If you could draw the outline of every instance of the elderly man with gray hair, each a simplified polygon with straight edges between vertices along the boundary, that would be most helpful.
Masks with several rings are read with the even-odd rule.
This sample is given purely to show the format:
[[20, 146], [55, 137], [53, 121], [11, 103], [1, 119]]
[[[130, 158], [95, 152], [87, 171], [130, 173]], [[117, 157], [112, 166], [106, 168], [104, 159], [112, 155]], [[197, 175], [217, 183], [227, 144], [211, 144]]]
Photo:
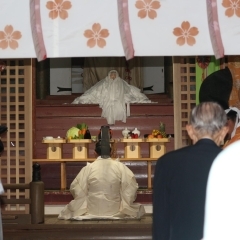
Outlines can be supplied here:
[[228, 131], [226, 114], [222, 107], [216, 103], [212, 102], [204, 102], [195, 107], [192, 111], [190, 119], [190, 123], [186, 127], [189, 136], [194, 144], [168, 153], [161, 157], [157, 162], [155, 171], [153, 193], [153, 240], [197, 240], [202, 239], [203, 235], [204, 211], [206, 191], [208, 176], [212, 163], [221, 150], [220, 145]]

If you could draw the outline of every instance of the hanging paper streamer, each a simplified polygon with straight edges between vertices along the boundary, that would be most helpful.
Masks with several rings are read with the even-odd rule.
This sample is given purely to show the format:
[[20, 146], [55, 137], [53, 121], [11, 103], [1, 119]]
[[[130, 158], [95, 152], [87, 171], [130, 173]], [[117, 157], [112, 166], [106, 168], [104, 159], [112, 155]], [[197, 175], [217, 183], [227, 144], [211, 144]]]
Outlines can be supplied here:
[[218, 17], [217, 0], [207, 0], [206, 2], [207, 8], [208, 24], [209, 28], [209, 32], [213, 49], [216, 60], [224, 57], [224, 49], [220, 29]]
[[127, 60], [132, 59], [134, 56], [134, 51], [131, 33], [129, 18], [128, 3], [128, 1], [126, 0], [118, 0], [118, 18], [120, 34], [124, 51], [126, 59]]

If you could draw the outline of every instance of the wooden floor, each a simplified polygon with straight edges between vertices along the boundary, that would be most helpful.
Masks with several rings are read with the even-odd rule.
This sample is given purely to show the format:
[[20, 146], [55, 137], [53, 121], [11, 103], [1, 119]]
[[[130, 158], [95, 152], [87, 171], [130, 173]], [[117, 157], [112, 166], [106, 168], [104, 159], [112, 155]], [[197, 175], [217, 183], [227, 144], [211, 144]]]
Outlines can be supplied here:
[[152, 214], [145, 214], [141, 219], [115, 220], [85, 220], [81, 221], [63, 220], [59, 220], [56, 215], [46, 215], [44, 224], [33, 224], [29, 225], [21, 224], [16, 225], [14, 224], [3, 224], [3, 228], [4, 240], [73, 240], [87, 240], [91, 239], [122, 240], [128, 239], [135, 240], [147, 240], [152, 239]]

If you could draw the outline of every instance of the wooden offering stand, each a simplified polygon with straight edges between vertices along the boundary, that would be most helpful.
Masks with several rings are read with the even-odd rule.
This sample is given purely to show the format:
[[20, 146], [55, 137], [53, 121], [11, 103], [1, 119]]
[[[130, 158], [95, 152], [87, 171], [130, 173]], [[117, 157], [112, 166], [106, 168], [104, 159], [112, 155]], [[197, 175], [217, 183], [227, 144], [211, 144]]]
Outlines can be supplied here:
[[150, 158], [158, 158], [165, 154], [166, 152], [166, 148], [165, 143], [169, 142], [169, 139], [167, 138], [150, 138], [145, 140], [147, 141], [145, 142], [149, 142], [149, 146]]
[[169, 139], [167, 138], [155, 138], [143, 139], [140, 138], [136, 139], [121, 139], [121, 143], [122, 141], [125, 145], [125, 149], [124, 147], [125, 153], [125, 158], [141, 158], [141, 150], [140, 143], [144, 142], [148, 142], [149, 144], [150, 159], [151, 158], [158, 158], [162, 156], [162, 155], [166, 153], [166, 148], [165, 143], [169, 142]]
[[[165, 143], [169, 142], [169, 138], [155, 138], [143, 139], [140, 138], [136, 139], [121, 139], [121, 140], [125, 145], [125, 159], [126, 159], [130, 160], [131, 158], [136, 159], [140, 161], [147, 161], [148, 167], [148, 189], [152, 188], [152, 180], [151, 182], [152, 171], [151, 169], [152, 161], [155, 161], [164, 154], [166, 153], [166, 150]], [[148, 159], [142, 158], [141, 155], [141, 150], [140, 143], [142, 143], [143, 142], [148, 142], [149, 144], [149, 149], [150, 155]]]
[[62, 144], [67, 142], [66, 141], [66, 140], [62, 138], [45, 139], [45, 137], [42, 142], [43, 143], [48, 144], [47, 149], [47, 159], [61, 159], [62, 157]]
[[[43, 139], [42, 143], [47, 144], [48, 144], [47, 149], [47, 158], [48, 160], [55, 159], [62, 159], [62, 144], [67, 142], [66, 141], [66, 140], [62, 138], [54, 138], [52, 139]], [[66, 179], [66, 164], [65, 162], [61, 162], [61, 186], [64, 188], [66, 188], [66, 181], [63, 180]]]
[[92, 140], [90, 139], [71, 139], [66, 141], [69, 143], [73, 143], [73, 159], [87, 159], [88, 157], [88, 144], [92, 142]]
[[121, 142], [123, 142], [125, 146], [124, 145], [125, 158], [141, 158], [141, 149], [139, 143], [143, 142], [145, 140], [144, 139], [139, 139], [141, 138], [137, 139], [121, 139]]

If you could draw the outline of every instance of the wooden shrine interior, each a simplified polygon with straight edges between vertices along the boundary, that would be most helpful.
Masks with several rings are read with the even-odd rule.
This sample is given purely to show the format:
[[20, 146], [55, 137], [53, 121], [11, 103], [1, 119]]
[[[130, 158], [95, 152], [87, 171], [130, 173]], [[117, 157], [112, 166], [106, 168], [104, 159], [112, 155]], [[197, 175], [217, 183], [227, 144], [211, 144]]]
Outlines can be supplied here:
[[[64, 138], [69, 128], [83, 122], [88, 125], [91, 135], [96, 136], [102, 125], [107, 125], [106, 119], [101, 118], [101, 110], [98, 105], [91, 105], [87, 104], [81, 105], [72, 105], [71, 103], [77, 95], [64, 95], [60, 96], [49, 96], [43, 100], [36, 100], [36, 109], [35, 107], [36, 116], [35, 139], [33, 152], [34, 154], [33, 159], [47, 159], [47, 145], [42, 143], [43, 137], [48, 136], [58, 137], [59, 136]], [[119, 139], [123, 138], [122, 131], [126, 126], [130, 131], [136, 127], [140, 130], [141, 138], [145, 134], [150, 134], [153, 129], [158, 129], [161, 121], [166, 124], [166, 133], [174, 137], [173, 102], [166, 94], [147, 95], [154, 103], [146, 104], [130, 104], [131, 116], [127, 118], [126, 124], [118, 120], [116, 124], [111, 126], [113, 134], [113, 139]], [[57, 191], [61, 191], [61, 163], [52, 163], [40, 162], [42, 180], [45, 184], [45, 190], [50, 192], [46, 193], [46, 200], [56, 202], [61, 198], [58, 194], [54, 194], [56, 200], [51, 200], [51, 192]], [[128, 161], [123, 163], [125, 163], [135, 174], [140, 190], [148, 190], [147, 169], [147, 161]], [[67, 183], [66, 190], [68, 190], [71, 183], [82, 167], [86, 165], [86, 162], [66, 162], [66, 177]], [[72, 144], [64, 144], [62, 155], [63, 160], [72, 158]], [[122, 158], [124, 155], [124, 144], [119, 141], [116, 145], [116, 157]], [[141, 143], [141, 157], [146, 158], [150, 155], [147, 143]], [[94, 151], [95, 143], [89, 144], [89, 158], [95, 158]], [[169, 143], [166, 143], [166, 148], [169, 152], [174, 149], [174, 142], [172, 137]], [[152, 163], [152, 182], [154, 177], [155, 160]], [[148, 201], [150, 201], [148, 196]]]

